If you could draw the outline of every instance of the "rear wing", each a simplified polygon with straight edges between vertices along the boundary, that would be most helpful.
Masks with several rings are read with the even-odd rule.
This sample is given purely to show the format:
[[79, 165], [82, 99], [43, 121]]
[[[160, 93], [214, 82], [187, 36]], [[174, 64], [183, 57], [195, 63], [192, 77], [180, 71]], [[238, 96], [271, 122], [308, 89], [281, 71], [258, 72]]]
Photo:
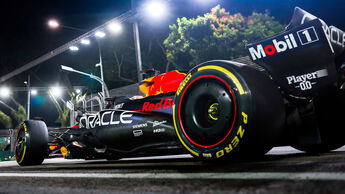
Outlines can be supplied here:
[[324, 21], [309, 13], [297, 7], [296, 7], [291, 21], [284, 31], [277, 35], [255, 43], [248, 44], [246, 47], [248, 50], [252, 61], [260, 65], [268, 71], [285, 93], [292, 95], [302, 97], [313, 96], [318, 92], [334, 84], [337, 80], [337, 71], [345, 57], [345, 33], [341, 30], [333, 26], [328, 26]]

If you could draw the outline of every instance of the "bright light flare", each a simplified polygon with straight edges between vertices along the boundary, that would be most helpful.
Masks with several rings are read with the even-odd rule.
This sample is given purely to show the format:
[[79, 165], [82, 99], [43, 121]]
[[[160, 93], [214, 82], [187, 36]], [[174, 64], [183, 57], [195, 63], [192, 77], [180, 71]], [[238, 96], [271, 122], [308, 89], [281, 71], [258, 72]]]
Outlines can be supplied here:
[[34, 96], [38, 94], [37, 90], [33, 89], [29, 92], [32, 93], [30, 94]]
[[76, 46], [71, 46], [68, 48], [72, 51], [78, 51], [80, 49]]
[[61, 96], [63, 92], [62, 88], [58, 86], [53, 86], [55, 87], [51, 87], [50, 90], [51, 94], [55, 97], [60, 97]]
[[61, 64], [61, 69], [67, 71], [74, 72], [75, 70], [71, 67], [66, 66], [62, 65]]
[[4, 98], [8, 98], [10, 96], [11, 92], [11, 90], [7, 87], [3, 87], [1, 88], [0, 89], [0, 96]]
[[105, 33], [101, 31], [96, 31], [95, 34], [95, 36], [101, 38], [105, 37]]
[[113, 33], [116, 34], [120, 34], [122, 31], [122, 25], [118, 22], [112, 22], [108, 25], [108, 29]]
[[144, 5], [145, 14], [150, 18], [155, 20], [159, 20], [166, 14], [168, 10], [166, 4], [163, 2], [159, 0], [152, 0], [148, 2]]
[[52, 19], [48, 21], [48, 25], [50, 28], [54, 28], [54, 29], [59, 27], [60, 25], [58, 21], [54, 19]]
[[82, 39], [80, 42], [81, 44], [86, 45], [90, 45], [90, 40], [88, 39]]

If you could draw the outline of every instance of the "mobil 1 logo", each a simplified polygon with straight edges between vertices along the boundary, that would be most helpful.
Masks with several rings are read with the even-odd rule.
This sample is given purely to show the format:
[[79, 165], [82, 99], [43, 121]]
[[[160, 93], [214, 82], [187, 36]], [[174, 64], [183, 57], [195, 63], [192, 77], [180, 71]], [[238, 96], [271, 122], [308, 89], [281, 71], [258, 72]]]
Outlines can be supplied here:
[[316, 32], [314, 27], [313, 26], [299, 31], [297, 31], [297, 34], [301, 43], [301, 45], [305, 45], [318, 41], [319, 39]]
[[259, 44], [248, 48], [250, 54], [253, 61], [261, 59], [266, 57], [275, 55], [278, 53], [283, 53], [290, 50], [293, 50], [302, 46], [319, 41], [319, 37], [318, 37], [314, 27], [312, 26], [301, 30], [296, 33], [292, 33], [281, 36], [274, 39], [273, 39], [267, 43], [263, 44]]
[[295, 88], [298, 88], [303, 91], [307, 90], [311, 90], [313, 87], [313, 85], [317, 83], [316, 80], [316, 79], [328, 76], [328, 72], [327, 69], [324, 69], [305, 74], [295, 76], [295, 75], [290, 76], [286, 77], [289, 86], [290, 85], [295, 85]]

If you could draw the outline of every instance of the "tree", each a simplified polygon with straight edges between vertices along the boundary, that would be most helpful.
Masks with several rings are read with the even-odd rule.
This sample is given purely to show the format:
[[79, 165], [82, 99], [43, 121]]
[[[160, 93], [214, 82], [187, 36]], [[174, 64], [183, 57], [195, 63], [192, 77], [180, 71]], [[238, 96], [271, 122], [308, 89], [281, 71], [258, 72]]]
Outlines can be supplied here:
[[63, 108], [62, 108], [60, 104], [54, 95], [49, 90], [49, 96], [53, 102], [58, 112], [58, 122], [61, 123], [60, 127], [66, 127], [70, 124], [68, 122], [69, 120], [69, 109], [67, 107], [66, 103], [64, 103]]
[[26, 120], [27, 116], [26, 109], [19, 103], [13, 98], [11, 98], [14, 103], [16, 107], [16, 109], [11, 108], [11, 113], [10, 113], [12, 116], [12, 120], [14, 123], [14, 125], [17, 129], [21, 123]]
[[13, 128], [12, 127], [12, 120], [9, 116], [4, 113], [5, 112], [0, 111], [0, 122], [3, 127], [4, 125], [4, 128], [9, 129]]
[[0, 124], [4, 127], [10, 129], [14, 127], [17, 128], [26, 118], [26, 111], [24, 107], [12, 98], [11, 98], [14, 103], [16, 107], [17, 108], [13, 108], [7, 104], [5, 102], [1, 101], [0, 102], [4, 107], [8, 109], [6, 112], [10, 112], [7, 115], [5, 112], [1, 111], [0, 112]]
[[265, 14], [253, 12], [251, 16], [246, 17], [239, 13], [232, 15], [219, 5], [211, 9], [211, 12], [195, 18], [188, 19], [185, 17], [177, 19], [177, 25], [175, 24], [169, 26], [171, 32], [164, 42], [166, 49], [166, 55], [169, 62], [175, 66], [175, 68], [183, 70], [188, 70], [192, 67], [206, 61], [216, 59], [231, 59], [246, 56], [247, 52], [245, 46], [247, 43], [256, 41], [275, 34], [283, 30], [283, 25], [276, 21], [272, 18], [266, 10]]
[[[60, 126], [64, 128], [65, 127], [69, 127], [70, 117], [70, 110], [67, 106], [66, 102], [63, 103], [63, 106], [61, 106], [56, 97], [49, 91], [49, 96], [53, 102], [57, 110], [59, 115], [57, 121], [57, 122], [61, 124]], [[70, 101], [74, 103], [74, 105], [77, 105], [80, 104], [84, 99], [85, 101], [86, 93], [82, 94], [78, 94], [76, 95], [73, 91], [70, 95]]]

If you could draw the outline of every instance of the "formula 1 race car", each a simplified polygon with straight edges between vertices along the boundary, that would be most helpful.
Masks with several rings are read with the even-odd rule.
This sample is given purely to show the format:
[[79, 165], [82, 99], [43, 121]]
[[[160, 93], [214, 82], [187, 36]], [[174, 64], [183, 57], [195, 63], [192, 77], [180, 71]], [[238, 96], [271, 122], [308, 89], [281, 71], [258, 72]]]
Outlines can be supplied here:
[[18, 131], [15, 154], [19, 165], [34, 165], [41, 164], [45, 158], [60, 156], [70, 159], [117, 159], [126, 157], [188, 153], [199, 159], [228, 159], [250, 157], [262, 155], [275, 146], [290, 145], [300, 150], [312, 153], [326, 152], [345, 145], [345, 126], [343, 122], [345, 115], [345, 65], [342, 64], [345, 58], [345, 33], [334, 26], [327, 26], [325, 22], [301, 9], [296, 7], [292, 20], [282, 33], [246, 46], [252, 61], [245, 62], [218, 60], [202, 63], [185, 74], [177, 71], [173, 71], [144, 80], [139, 88], [146, 96], [139, 98], [120, 97], [108, 99], [108, 106], [96, 114], [86, 113], [76, 118], [79, 124], [71, 128], [63, 128], [55, 130], [48, 130], [44, 122], [35, 120], [24, 121]]

